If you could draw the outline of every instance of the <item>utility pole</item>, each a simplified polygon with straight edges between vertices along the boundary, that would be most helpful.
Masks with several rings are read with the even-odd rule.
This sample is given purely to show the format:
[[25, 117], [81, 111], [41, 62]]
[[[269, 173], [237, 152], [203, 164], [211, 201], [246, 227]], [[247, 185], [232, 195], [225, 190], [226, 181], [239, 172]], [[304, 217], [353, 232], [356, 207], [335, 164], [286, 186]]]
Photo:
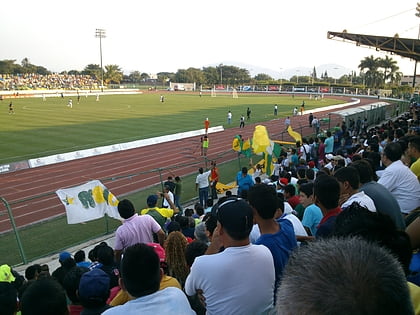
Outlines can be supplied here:
[[[416, 82], [416, 72], [417, 64], [417, 60], [414, 60], [415, 64], [414, 68], [413, 83], [412, 85], [413, 89], [414, 90]], [[415, 16], [420, 17], [420, 3], [418, 2], [417, 4]], [[417, 39], [419, 39], [420, 37], [420, 23], [419, 25], [418, 35]]]
[[106, 38], [105, 29], [96, 29], [95, 36], [97, 38], [99, 38], [100, 48], [100, 58], [101, 76], [101, 90], [103, 93], [104, 78], [104, 74], [102, 60], [102, 38]]

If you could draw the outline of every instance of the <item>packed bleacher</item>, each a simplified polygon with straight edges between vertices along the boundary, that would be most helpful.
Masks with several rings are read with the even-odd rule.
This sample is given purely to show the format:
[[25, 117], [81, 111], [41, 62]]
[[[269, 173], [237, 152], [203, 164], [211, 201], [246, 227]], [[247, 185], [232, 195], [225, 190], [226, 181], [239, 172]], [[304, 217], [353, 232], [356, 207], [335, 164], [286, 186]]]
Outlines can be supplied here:
[[44, 89], [48, 90], [55, 89], [95, 89], [100, 86], [100, 82], [93, 77], [89, 75], [52, 74], [45, 75], [30, 73], [28, 74], [13, 75], [7, 74], [0, 74], [0, 90], [31, 90]]
[[199, 168], [195, 185], [200, 202], [183, 208], [181, 200], [182, 179], [170, 176], [164, 184], [164, 191], [148, 196], [144, 210], [127, 200], [120, 200], [117, 211], [124, 220], [116, 232], [114, 244], [100, 242], [91, 251], [61, 252], [58, 259], [60, 267], [50, 271], [48, 265], [30, 265], [22, 276], [5, 264], [0, 267], [0, 304], [7, 314], [92, 314], [360, 314], [420, 314], [420, 256], [416, 253], [420, 247], [420, 135], [417, 104], [413, 102], [409, 112], [377, 126], [366, 126], [361, 118], [348, 126], [344, 123], [323, 134], [313, 136], [282, 150], [269, 175], [264, 173], [264, 165], [250, 163], [250, 168], [244, 167], [234, 178], [236, 189], [217, 192], [218, 169], [214, 162], [209, 170]]

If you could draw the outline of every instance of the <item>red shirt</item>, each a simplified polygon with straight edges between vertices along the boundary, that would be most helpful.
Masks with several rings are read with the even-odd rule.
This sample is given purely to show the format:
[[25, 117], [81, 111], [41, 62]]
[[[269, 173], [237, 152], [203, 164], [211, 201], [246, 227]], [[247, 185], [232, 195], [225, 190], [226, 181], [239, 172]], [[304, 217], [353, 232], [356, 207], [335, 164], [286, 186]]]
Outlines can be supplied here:
[[325, 222], [330, 218], [334, 216], [337, 216], [342, 212], [341, 207], [336, 207], [338, 208], [331, 209], [322, 219], [319, 224], [321, 225], [322, 224]]
[[294, 210], [299, 203], [300, 203], [299, 196], [295, 195], [287, 199], [287, 201]]

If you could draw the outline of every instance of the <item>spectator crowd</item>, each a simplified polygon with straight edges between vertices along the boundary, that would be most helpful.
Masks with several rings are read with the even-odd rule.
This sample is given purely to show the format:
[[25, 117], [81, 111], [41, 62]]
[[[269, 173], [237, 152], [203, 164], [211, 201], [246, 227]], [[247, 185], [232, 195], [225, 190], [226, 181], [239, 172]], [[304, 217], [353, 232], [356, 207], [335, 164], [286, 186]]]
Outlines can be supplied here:
[[169, 177], [162, 192], [148, 196], [144, 209], [137, 209], [130, 200], [120, 200], [117, 211], [124, 220], [116, 232], [114, 244], [100, 243], [89, 252], [87, 260], [83, 249], [74, 253], [62, 252], [59, 256], [60, 267], [50, 272], [48, 265], [30, 265], [22, 276], [5, 264], [0, 267], [0, 304], [4, 314], [55, 314], [359, 314], [420, 314], [420, 260], [417, 252], [420, 246], [420, 143], [418, 109], [413, 105], [409, 113], [375, 127], [342, 124], [322, 137], [314, 137], [281, 152], [271, 174], [265, 174], [261, 164], [241, 169], [236, 178], [237, 194], [227, 190], [224, 196], [214, 194], [214, 183], [220, 179], [215, 161], [209, 170], [199, 168], [196, 183], [199, 200], [192, 208], [179, 208], [181, 179]]
[[26, 74], [15, 75], [7, 74], [0, 74], [0, 90], [14, 90], [47, 89], [94, 89], [100, 87], [100, 82], [90, 75], [52, 74], [45, 75], [30, 73]]

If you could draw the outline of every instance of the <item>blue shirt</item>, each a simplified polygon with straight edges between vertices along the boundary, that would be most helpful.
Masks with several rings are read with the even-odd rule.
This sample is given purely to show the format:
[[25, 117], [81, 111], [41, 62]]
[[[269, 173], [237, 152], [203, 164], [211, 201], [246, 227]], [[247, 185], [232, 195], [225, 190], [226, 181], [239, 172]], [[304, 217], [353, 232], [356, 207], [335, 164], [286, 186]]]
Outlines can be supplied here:
[[325, 153], [331, 153], [333, 152], [334, 144], [334, 137], [332, 136], [327, 138], [326, 138], [324, 142], [325, 146]]
[[307, 227], [310, 229], [312, 236], [316, 236], [315, 235], [318, 229], [317, 227], [322, 219], [323, 215], [319, 207], [314, 204], [312, 204], [305, 208], [305, 209], [302, 221], [303, 226]]
[[242, 173], [241, 171], [237, 173], [236, 181], [238, 185], [238, 194], [239, 196], [242, 191], [246, 191], [250, 189], [254, 184], [254, 182], [251, 176], [248, 174], [244, 177], [243, 178]]
[[290, 255], [293, 250], [297, 247], [297, 243], [295, 234], [294, 229], [292, 224], [289, 220], [285, 219], [281, 219], [276, 221], [280, 224], [280, 230], [274, 234], [263, 234], [256, 240], [255, 244], [259, 245], [263, 245], [267, 247], [270, 251], [273, 257], [275, 270], [276, 279], [275, 284], [275, 293], [282, 275], [283, 270], [287, 263]]

